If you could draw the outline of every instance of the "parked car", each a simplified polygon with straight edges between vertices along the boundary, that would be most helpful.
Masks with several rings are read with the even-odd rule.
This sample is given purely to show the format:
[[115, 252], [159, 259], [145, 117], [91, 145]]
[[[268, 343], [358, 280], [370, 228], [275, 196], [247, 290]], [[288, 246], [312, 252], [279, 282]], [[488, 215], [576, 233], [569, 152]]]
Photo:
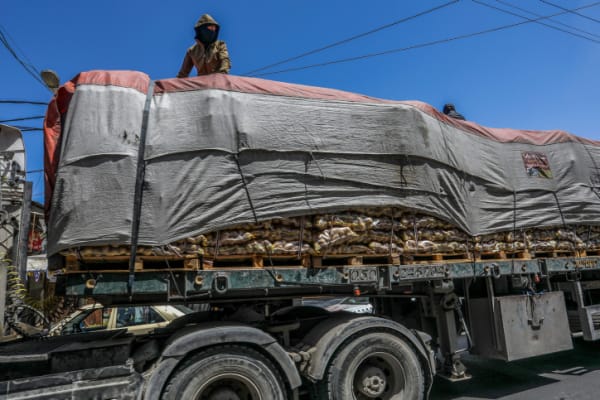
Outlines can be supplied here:
[[92, 304], [83, 306], [51, 328], [49, 333], [51, 336], [72, 334], [103, 330], [110, 330], [126, 328], [128, 332], [138, 335], [147, 333], [156, 328], [163, 327], [173, 320], [179, 317], [194, 311], [184, 306], [178, 305], [156, 305], [105, 307], [100, 304]]
[[318, 297], [316, 298], [307, 298], [303, 299], [303, 304], [306, 305], [321, 307], [329, 311], [346, 311], [356, 313], [373, 313], [373, 308], [368, 298], [364, 297], [350, 297], [340, 298]]

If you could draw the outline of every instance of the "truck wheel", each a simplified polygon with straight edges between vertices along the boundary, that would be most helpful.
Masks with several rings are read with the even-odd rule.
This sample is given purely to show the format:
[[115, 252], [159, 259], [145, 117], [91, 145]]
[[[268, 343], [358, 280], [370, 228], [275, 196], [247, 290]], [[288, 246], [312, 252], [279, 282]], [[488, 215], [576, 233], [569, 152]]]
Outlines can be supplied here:
[[254, 349], [233, 345], [227, 345], [210, 348], [195, 355], [188, 359], [173, 373], [161, 398], [165, 400], [252, 400], [287, 399], [286, 390], [279, 373], [271, 361]]
[[412, 347], [396, 336], [382, 332], [380, 333], [370, 333], [356, 338], [344, 346], [329, 365], [325, 380], [320, 385], [318, 390], [320, 397], [335, 400], [347, 400], [351, 399], [362, 400], [372, 399], [383, 400], [422, 400], [424, 396], [424, 375], [419, 361]]

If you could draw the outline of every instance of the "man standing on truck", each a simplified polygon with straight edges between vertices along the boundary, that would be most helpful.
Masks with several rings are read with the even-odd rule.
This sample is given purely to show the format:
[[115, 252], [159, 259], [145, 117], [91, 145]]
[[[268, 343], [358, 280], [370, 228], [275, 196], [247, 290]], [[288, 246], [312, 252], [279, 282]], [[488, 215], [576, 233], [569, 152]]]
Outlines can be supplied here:
[[199, 76], [214, 73], [228, 73], [230, 69], [231, 65], [227, 48], [224, 41], [217, 40], [220, 28], [219, 24], [208, 14], [203, 14], [195, 25], [195, 39], [196, 43], [187, 50], [181, 67], [177, 77], [179, 78], [188, 77], [193, 67], [195, 67]]

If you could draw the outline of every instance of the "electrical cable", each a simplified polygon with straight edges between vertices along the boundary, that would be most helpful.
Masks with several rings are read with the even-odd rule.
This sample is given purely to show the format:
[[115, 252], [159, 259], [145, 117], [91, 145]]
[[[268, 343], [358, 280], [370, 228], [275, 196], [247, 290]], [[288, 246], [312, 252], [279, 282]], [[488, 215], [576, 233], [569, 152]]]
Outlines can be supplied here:
[[[562, 22], [554, 20], [552, 20], [552, 23], [563, 26], [570, 29], [583, 33], [587, 35], [595, 37], [600, 39], [600, 35], [598, 35], [593, 33]], [[543, 15], [532, 12], [507, 1], [501, 0], [495, 0], [499, 3], [507, 6], [527, 13], [539, 17]]]
[[[568, 13], [566, 11], [546, 16], [501, 26], [467, 34], [452, 37], [418, 44], [375, 53], [372, 53], [314, 64], [280, 70], [256, 75], [257, 76], [265, 76], [278, 74], [302, 70], [349, 62], [386, 55], [390, 54], [403, 52], [420, 48], [430, 47], [436, 45], [469, 38], [513, 28], [541, 20], [550, 18]], [[596, 6], [600, 4], [599, 1], [594, 3], [573, 9], [573, 11], [579, 10]]]
[[250, 76], [258, 72], [302, 58], [352, 41], [372, 34], [400, 24], [417, 18], [449, 6], [458, 2], [460, 0], [454, 0], [427, 10], [378, 27], [373, 29], [350, 37], [301, 54], [283, 60], [248, 72], [241, 75]]
[[19, 121], [33, 120], [38, 119], [42, 119], [45, 117], [43, 116], [34, 116], [30, 117], [18, 118], [4, 120], [0, 120], [0, 123], [14, 122]]
[[30, 59], [29, 59], [25, 53], [18, 45], [15, 40], [6, 29], [3, 25], [0, 24], [0, 28], [2, 28], [4, 32], [5, 35], [12, 41], [15, 48], [17, 50], [21, 53], [21, 55], [28, 64], [37, 72], [37, 70]]
[[582, 38], [596, 43], [600, 43], [600, 40], [598, 40], [563, 29], [546, 23], [535, 20], [533, 20], [528, 17], [506, 10], [500, 8], [483, 2], [478, 0], [471, 0], [474, 2], [481, 5], [504, 13], [522, 18], [535, 23], [542, 25], [546, 27], [566, 33], [576, 37]]
[[24, 126], [14, 125], [13, 127], [22, 131], [22, 132], [35, 131], [43, 131], [43, 129], [38, 127]]
[[539, 0], [543, 3], [554, 7], [565, 11], [586, 19], [593, 21], [593, 22], [600, 23], [600, 20], [591, 17], [575, 12], [577, 10], [570, 10], [545, 0]]
[[51, 91], [40, 77], [40, 73], [33, 65], [29, 64], [22, 60], [13, 48], [8, 41], [6, 37], [5, 31], [1, 25], [0, 28], [0, 41], [9, 52], [17, 61], [35, 80], [41, 84], [46, 88]]
[[47, 106], [48, 102], [35, 101], [19, 100], [0, 100], [0, 104], [21, 104], [38, 105], [42, 105]]

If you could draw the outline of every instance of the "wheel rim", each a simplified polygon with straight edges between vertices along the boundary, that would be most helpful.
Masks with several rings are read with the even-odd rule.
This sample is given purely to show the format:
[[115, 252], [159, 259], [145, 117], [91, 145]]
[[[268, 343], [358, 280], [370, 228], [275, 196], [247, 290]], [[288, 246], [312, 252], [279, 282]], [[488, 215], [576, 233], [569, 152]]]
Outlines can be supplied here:
[[199, 388], [194, 397], [197, 400], [263, 400], [258, 388], [252, 380], [245, 376], [237, 373], [224, 373], [213, 377], [206, 382]]
[[376, 353], [371, 353], [357, 363], [355, 369], [351, 373], [354, 397], [358, 400], [376, 399], [377, 400], [389, 400], [402, 391], [405, 385], [405, 376], [403, 367], [400, 361], [395, 357], [389, 354], [378, 352]]

